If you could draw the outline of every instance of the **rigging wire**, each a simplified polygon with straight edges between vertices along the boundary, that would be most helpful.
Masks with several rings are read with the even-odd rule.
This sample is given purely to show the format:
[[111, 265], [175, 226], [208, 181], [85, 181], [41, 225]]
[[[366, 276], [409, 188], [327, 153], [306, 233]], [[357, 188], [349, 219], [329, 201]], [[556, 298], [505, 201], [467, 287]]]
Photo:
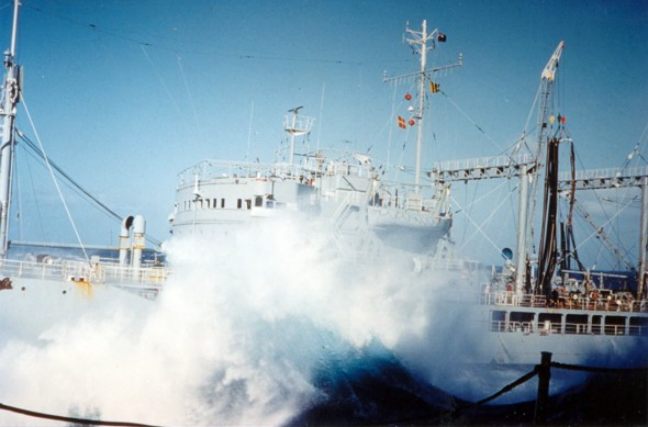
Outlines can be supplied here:
[[29, 122], [31, 126], [49, 172], [61, 201], [63, 205], [80, 247], [86, 261], [90, 265], [90, 260], [83, 243], [76, 225], [74, 221], [66, 201], [63, 195], [51, 164], [45, 151], [43, 145], [36, 128], [31, 115], [26, 101], [24, 97], [24, 91], [21, 95], [22, 104]]
[[[480, 226], [480, 225], [475, 222], [470, 215], [467, 214], [465, 215], [468, 220], [476, 229], [479, 233], [483, 235], [488, 242], [496, 249], [497, 253], [501, 253], [501, 248], [498, 247], [494, 242], [483, 230]], [[451, 194], [451, 201], [461, 210], [461, 206], [457, 200]]]
[[[19, 239], [23, 241], [23, 225], [22, 214], [23, 210], [22, 197], [22, 193], [20, 184], [20, 180], [16, 179], [16, 177], [20, 176], [18, 172], [18, 166], [19, 162], [16, 161], [16, 151], [14, 147], [14, 153], [12, 157], [13, 161], [13, 166], [11, 171], [12, 175], [12, 182], [15, 182], [15, 185], [12, 185], [12, 189], [16, 188], [17, 195], [18, 201], [18, 211], [16, 214], [16, 219], [18, 223], [18, 229]], [[15, 148], [15, 141], [14, 146]]]
[[[627, 203], [621, 208], [600, 227], [600, 229], [603, 229], [610, 223], [626, 209], [633, 201], [632, 199], [631, 201]], [[595, 232], [591, 234], [576, 247], [577, 251], [579, 249], [588, 241], [593, 237], [598, 234], [596, 231]], [[625, 248], [622, 249], [626, 250]]]
[[322, 86], [319, 110], [319, 119], [318, 121], [319, 123], [317, 127], [317, 132], [316, 151], [320, 151], [320, 143], [321, 131], [323, 127], [323, 116], [325, 96], [325, 91], [326, 85], [323, 81]]
[[541, 89], [542, 85], [538, 85], [538, 87], [533, 101], [525, 122], [523, 129], [523, 133], [513, 146], [513, 154], [515, 154], [524, 146], [530, 153], [534, 153], [533, 152], [527, 143], [526, 138], [535, 128], [530, 130], [529, 126], [531, 119], [531, 117], [537, 106], [539, 98], [541, 93]]
[[[492, 209], [490, 214], [483, 220], [481, 224], [479, 224], [479, 229], [481, 229], [485, 226], [493, 219], [495, 215], [500, 209], [508, 200], [513, 193], [509, 193], [508, 195], [504, 195], [499, 203]], [[457, 251], [462, 251], [466, 246], [477, 234], [475, 233], [467, 239], [461, 246]], [[498, 252], [502, 252], [501, 251], [498, 247]], [[470, 217], [470, 215], [468, 214], [465, 216]], [[500, 187], [502, 186], [500, 183]]]
[[495, 141], [490, 135], [465, 112], [446, 92], [441, 90], [440, 93], [449, 101], [452, 106], [482, 134], [486, 137], [489, 142], [502, 152], [506, 152], [502, 148], [502, 146]]
[[[129, 35], [135, 32], [101, 26], [94, 23], [78, 20], [58, 13], [54, 13], [32, 5], [24, 5], [23, 7], [46, 16], [52, 17], [93, 32], [98, 33], [137, 45], [177, 53], [181, 52], [188, 54], [225, 57], [247, 60], [285, 61], [311, 63], [320, 63], [340, 65], [362, 66], [369, 63], [400, 63], [409, 62], [409, 59], [398, 59], [386, 60], [382, 59], [354, 61], [336, 58], [321, 58], [274, 55], [266, 55], [246, 53], [227, 53], [209, 48], [211, 44], [196, 40], [183, 40], [178, 43], [208, 48], [202, 50], [191, 48], [176, 48], [168, 46], [158, 40], [154, 43], [147, 38]], [[169, 37], [162, 34], [153, 34], [148, 38], [155, 39], [164, 39]]]
[[[32, 193], [35, 195], [34, 200], [35, 208], [38, 219], [38, 223], [41, 235], [47, 239], [47, 238], [43, 224], [41, 209], [39, 201], [39, 197], [36, 196], [36, 192], [31, 165], [31, 162], [26, 162], [25, 161], [29, 177], [29, 181]], [[19, 135], [19, 131], [16, 127], [16, 135]], [[25, 152], [30, 153], [26, 149]], [[33, 157], [35, 155], [29, 154]]]
[[[502, 187], [508, 183], [508, 180], [503, 180], [500, 184], [495, 187], [487, 192], [483, 194], [479, 197], [475, 199], [474, 198], [476, 194], [473, 195], [473, 200], [466, 206], [462, 209], [471, 209], [473, 205], [474, 205], [483, 199], [490, 196], [493, 193], [501, 189], [501, 187]], [[516, 189], [518, 187], [514, 187], [512, 191]], [[475, 189], [475, 194], [477, 192]]]
[[190, 90], [188, 82], [184, 68], [182, 63], [182, 59], [180, 55], [176, 54], [177, 63], [183, 83], [189, 102], [192, 112], [195, 126], [198, 128], [202, 128], [199, 125], [197, 110], [195, 104], [192, 93]]
[[245, 161], [249, 161], [250, 155], [250, 150], [252, 135], [253, 127], [254, 113], [254, 109], [255, 105], [253, 100], [251, 101], [250, 110], [250, 114], [248, 127], [248, 131], [245, 158], [244, 156]]
[[[70, 183], [69, 178], [65, 178], [62, 182], [66, 187], [77, 195], [81, 198], [88, 197], [87, 195], [76, 187], [76, 183]], [[34, 152], [34, 148], [25, 146], [24, 153], [30, 156], [34, 160], [43, 162], [42, 166], [46, 169], [42, 157], [36, 154], [40, 152], [38, 151]], [[104, 214], [108, 217], [112, 219], [117, 219], [113, 215], [102, 208], [95, 206]], [[32, 191], [35, 195], [36, 192], [32, 184]], [[57, 168], [53, 162], [53, 167]], [[25, 149], [29, 147], [29, 150]], [[56, 171], [60, 174], [58, 170]]]
[[[595, 199], [602, 214], [606, 220], [605, 225], [600, 228], [604, 228], [608, 223], [613, 225], [612, 229], [613, 233], [617, 235], [619, 234], [618, 225], [616, 225], [611, 221], [618, 216], [619, 212], [612, 217], [610, 217], [607, 208], [606, 210], [598, 190], [593, 190], [592, 192]], [[626, 202], [625, 194], [627, 194], [628, 188], [625, 188], [623, 200], [619, 202], [622, 206], [621, 210], [625, 209], [633, 201], [630, 198], [630, 202]], [[628, 248], [624, 245], [621, 239], [617, 239], [617, 243], [625, 253], [629, 252]], [[586, 169], [582, 160], [582, 159], [578, 153], [576, 153], [577, 159], [582, 169]], [[580, 208], [583, 208], [582, 203]]]
[[389, 171], [391, 164], [391, 156], [392, 142], [393, 130], [394, 126], [389, 126], [389, 124], [394, 122], [396, 106], [395, 105], [395, 101], [397, 85], [395, 83], [393, 86], [391, 105], [391, 111], [390, 116], [388, 122], [388, 143], [387, 153], [386, 170]]
[[[55, 171], [64, 179], [63, 183], [69, 188], [73, 190], [78, 194], [85, 197], [95, 204], [97, 208], [109, 217], [121, 223], [123, 216], [117, 213], [93, 195], [86, 189], [79, 184], [59, 166], [55, 162], [48, 158], [50, 164]], [[17, 136], [24, 142], [26, 147], [30, 149], [33, 157], [45, 161], [45, 155], [35, 143], [22, 132], [18, 129], [16, 129]], [[158, 247], [161, 245], [161, 241], [147, 234], [146, 240]], [[31, 177], [31, 169], [30, 171], [30, 179]], [[32, 180], [32, 188], [33, 186], [33, 178]]]
[[[100, 208], [110, 216], [121, 221], [121, 217], [115, 212], [95, 197], [87, 190], [82, 187], [78, 184], [52, 160], [49, 161], [53, 169], [58, 173], [66, 180], [73, 185], [73, 188], [77, 190], [99, 206]], [[36, 156], [38, 158], [45, 161], [45, 155], [24, 133], [17, 129], [17, 135]]]
[[141, 43], [140, 47], [146, 59], [153, 69], [154, 73], [156, 76], [165, 93], [175, 108], [178, 113], [180, 117], [184, 117], [181, 109], [175, 98], [166, 84], [163, 77], [160, 73], [157, 66], [155, 65], [146, 49], [145, 45]]

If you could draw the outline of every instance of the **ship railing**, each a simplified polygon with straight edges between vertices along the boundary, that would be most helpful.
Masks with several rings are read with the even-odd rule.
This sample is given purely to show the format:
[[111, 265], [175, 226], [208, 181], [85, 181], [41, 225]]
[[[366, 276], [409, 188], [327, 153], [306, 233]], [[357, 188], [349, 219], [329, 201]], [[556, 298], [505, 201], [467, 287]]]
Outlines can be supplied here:
[[617, 312], [648, 312], [648, 300], [631, 300], [623, 299], [617, 295], [610, 295], [610, 298], [593, 299], [582, 295], [574, 297], [564, 296], [559, 297], [557, 301], [548, 301], [544, 295], [526, 294], [521, 294], [511, 291], [488, 291], [481, 294], [481, 304], [486, 305], [521, 307], [546, 307], [575, 310]]
[[126, 267], [115, 264], [95, 263], [91, 265], [81, 261], [69, 261], [48, 263], [27, 261], [0, 259], [0, 274], [5, 277], [14, 278], [28, 278], [58, 281], [86, 281], [97, 284], [128, 284], [138, 286], [161, 287], [169, 275], [169, 271], [164, 267], [142, 267], [138, 268]]
[[[619, 168], [607, 168], [584, 170], [577, 170], [575, 174], [575, 179], [578, 181], [582, 181], [600, 179], [623, 179], [648, 176], [648, 166], [633, 166], [635, 167]], [[559, 180], [564, 181], [568, 181], [572, 179], [570, 173], [562, 172], [559, 175]]]
[[3, 276], [11, 278], [15, 277], [40, 279], [47, 280], [62, 280], [73, 277], [81, 277], [86, 275], [87, 269], [80, 262], [76, 261], [61, 263], [45, 263], [26, 261], [0, 259], [0, 272]]
[[482, 304], [489, 305], [500, 305], [522, 307], [543, 307], [547, 306], [546, 296], [542, 295], [530, 294], [521, 294], [511, 291], [496, 291], [494, 292], [486, 292], [482, 294], [481, 300]]
[[251, 177], [249, 178], [269, 176], [273, 165], [265, 164], [254, 162], [240, 162], [221, 160], [204, 160], [194, 165], [185, 169], [178, 174], [178, 186], [193, 185], [197, 177], [200, 180], [206, 180], [220, 178]]
[[420, 262], [428, 268], [435, 270], [446, 270], [463, 272], [467, 274], [474, 273], [485, 270], [485, 266], [478, 261], [452, 257], [439, 257], [435, 256], [435, 257], [417, 259], [417, 262]]
[[92, 274], [97, 282], [109, 284], [123, 284], [139, 286], [147, 286], [160, 287], [167, 281], [169, 274], [169, 270], [165, 267], [160, 266], [135, 268], [127, 266], [121, 266], [117, 264], [100, 264], [94, 267]]
[[520, 155], [508, 156], [505, 155], [488, 157], [472, 158], [440, 162], [433, 164], [431, 169], [432, 173], [451, 173], [457, 171], [463, 171], [480, 169], [501, 168], [531, 163], [535, 157], [527, 154], [518, 154]]
[[566, 335], [585, 335], [644, 336], [648, 335], [648, 326], [642, 325], [609, 324], [603, 325], [595, 323], [571, 323], [549, 322], [545, 323], [532, 321], [515, 321], [493, 320], [490, 329], [493, 332], [517, 332], [527, 335], [536, 333], [542, 335], [553, 335], [557, 334]]
[[[197, 179], [202, 182], [215, 180], [245, 178], [254, 178], [265, 179], [273, 177], [288, 178], [302, 178], [306, 180], [313, 176], [321, 173], [320, 168], [316, 163], [308, 162], [304, 165], [300, 164], [280, 163], [266, 164], [255, 162], [241, 162], [221, 160], [205, 160], [178, 173], [178, 187], [193, 185]], [[363, 176], [365, 168], [349, 164], [340, 164], [333, 165], [333, 173], [340, 175], [352, 175]]]

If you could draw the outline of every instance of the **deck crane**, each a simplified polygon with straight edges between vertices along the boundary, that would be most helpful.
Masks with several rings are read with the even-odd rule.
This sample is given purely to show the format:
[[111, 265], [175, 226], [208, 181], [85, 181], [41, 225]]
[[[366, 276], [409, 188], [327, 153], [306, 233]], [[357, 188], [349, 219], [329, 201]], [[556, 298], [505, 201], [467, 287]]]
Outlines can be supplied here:
[[[564, 42], [561, 40], [543, 70], [540, 77], [540, 103], [538, 108], [537, 141], [534, 164], [530, 166], [525, 164], [520, 165], [519, 208], [519, 214], [517, 235], [516, 284], [516, 291], [521, 294], [524, 288], [527, 262], [527, 237], [529, 225], [532, 221], [532, 215], [527, 219], [527, 210], [531, 202], [531, 213], [535, 207], [535, 196], [529, 201], [528, 189], [529, 175], [533, 175], [533, 178], [537, 178], [540, 158], [543, 148], [546, 144], [545, 138], [549, 117], [549, 106], [558, 66], [564, 47]], [[533, 179], [534, 194], [538, 179]]]

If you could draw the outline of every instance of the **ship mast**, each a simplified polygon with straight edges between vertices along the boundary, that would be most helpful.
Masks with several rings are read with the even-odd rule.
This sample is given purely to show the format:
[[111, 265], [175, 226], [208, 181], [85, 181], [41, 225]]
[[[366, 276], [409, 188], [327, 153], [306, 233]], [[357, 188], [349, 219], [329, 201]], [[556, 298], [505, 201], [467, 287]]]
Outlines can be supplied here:
[[314, 118], [307, 116], [299, 115], [299, 112], [304, 106], [299, 106], [289, 110], [288, 113], [284, 118], [284, 130], [290, 135], [290, 142], [288, 158], [288, 162], [291, 167], [294, 165], [295, 147], [295, 138], [298, 136], [306, 135], [310, 133], [314, 122]]
[[4, 53], [4, 65], [6, 69], [3, 85], [2, 103], [0, 113], [2, 124], [0, 148], [0, 257], [6, 257], [8, 246], [8, 229], [11, 192], [11, 175], [13, 159], [14, 139], [14, 125], [16, 113], [16, 108], [20, 95], [19, 79], [20, 69], [15, 62], [17, 28], [18, 20], [19, 0], [14, 0], [13, 19], [10, 49]]
[[[560, 58], [564, 48], [564, 42], [561, 41], [545, 66], [541, 74], [540, 104], [538, 111], [538, 134], [535, 158], [535, 166], [532, 171], [534, 186], [537, 182], [537, 178], [541, 153], [543, 148], [546, 144], [545, 137], [548, 124], [549, 114], [548, 110], [549, 102], [553, 87]], [[519, 213], [517, 239], [516, 282], [516, 292], [521, 293], [523, 289], [525, 281], [527, 256], [527, 242], [528, 224], [532, 223], [532, 216], [534, 208], [534, 202], [530, 210], [531, 214], [527, 217], [529, 199], [528, 192], [528, 176], [529, 172], [524, 164], [519, 175], [521, 180], [519, 195]]]
[[427, 20], [422, 21], [421, 31], [415, 31], [406, 26], [406, 31], [410, 37], [405, 40], [411, 45], [420, 58], [420, 66], [418, 72], [405, 74], [392, 77], [385, 77], [384, 82], [400, 82], [414, 78], [416, 78], [418, 87], [418, 108], [415, 112], [414, 118], [417, 122], [416, 164], [415, 167], [415, 192], [419, 194], [420, 190], [421, 167], [424, 125], [425, 95], [426, 83], [431, 75], [435, 72], [452, 68], [462, 66], [463, 62], [461, 53], [457, 62], [452, 64], [426, 69], [427, 63], [427, 51], [436, 48], [436, 42], [445, 42], [447, 38], [445, 34], [436, 29], [429, 33], [427, 30]]
[[[406, 32], [410, 34], [413, 38], [408, 38], [407, 42], [417, 50], [420, 56], [420, 70], [418, 76], [419, 95], [418, 100], [418, 110], [415, 117], [418, 121], [416, 149], [415, 180], [415, 192], [419, 194], [420, 190], [421, 162], [423, 138], [425, 95], [426, 67], [428, 49], [433, 49], [435, 46], [435, 37], [440, 41], [445, 41], [445, 36], [436, 29], [429, 34], [427, 32], [427, 21], [423, 19], [421, 31], [418, 32], [406, 27]], [[433, 42], [428, 47], [428, 41]]]
[[[419, 95], [418, 99], [419, 103], [416, 118], [418, 122], [416, 150], [415, 179], [415, 192], [418, 193], [420, 189], [421, 155], [422, 149], [424, 120], [426, 65], [427, 59], [427, 50], [435, 47], [434, 38], [439, 32], [436, 28], [431, 34], [427, 34], [427, 22], [423, 19], [421, 32], [416, 32], [406, 27], [406, 31], [414, 37], [407, 39], [408, 43], [418, 49], [420, 56], [420, 68], [418, 80], [419, 90]], [[428, 47], [427, 42], [432, 39], [432, 45]]]

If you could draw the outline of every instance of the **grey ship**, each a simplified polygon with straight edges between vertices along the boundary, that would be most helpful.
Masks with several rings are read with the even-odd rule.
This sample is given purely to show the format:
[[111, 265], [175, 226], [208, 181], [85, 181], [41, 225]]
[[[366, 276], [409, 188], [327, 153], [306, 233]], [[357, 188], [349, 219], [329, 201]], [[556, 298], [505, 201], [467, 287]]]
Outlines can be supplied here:
[[420, 71], [384, 79], [389, 82], [415, 78], [418, 86], [417, 107], [412, 107], [413, 115], [409, 123], [417, 126], [416, 163], [414, 182], [389, 182], [383, 179], [385, 170], [364, 153], [350, 153], [341, 159], [328, 156], [323, 152], [301, 155], [299, 164], [295, 160], [295, 142], [298, 137], [308, 135], [315, 119], [298, 114], [302, 107], [291, 109], [284, 119], [284, 128], [290, 139], [290, 147], [285, 161], [268, 165], [211, 160], [206, 160], [180, 173], [174, 210], [169, 219], [174, 235], [192, 233], [206, 234], [227, 231], [233, 226], [275, 215], [282, 210], [305, 212], [328, 220], [342, 238], [353, 235], [352, 246], [372, 245], [372, 241], [416, 255], [434, 255], [440, 242], [447, 240], [452, 222], [449, 200], [449, 185], [438, 181], [421, 182], [421, 171], [426, 85], [434, 83], [429, 79], [433, 73], [462, 65], [462, 56], [456, 63], [427, 69], [427, 52], [447, 38], [438, 29], [428, 33], [425, 20], [421, 32], [407, 29], [411, 37], [408, 41], [420, 55]]
[[[529, 366], [538, 363], [541, 351], [553, 352], [557, 360], [566, 363], [590, 362], [604, 366], [628, 367], [645, 365], [648, 346], [648, 315], [646, 253], [648, 234], [648, 168], [590, 173], [584, 171], [557, 179], [557, 144], [570, 142], [550, 112], [552, 90], [564, 44], [560, 42], [541, 74], [540, 99], [536, 150], [527, 154], [514, 152], [500, 158], [460, 161], [434, 167], [426, 174], [430, 181], [421, 185], [420, 153], [424, 105], [422, 100], [416, 113], [418, 124], [416, 179], [414, 183], [394, 183], [383, 180], [381, 170], [367, 155], [356, 153], [337, 160], [322, 153], [300, 156], [301, 162], [295, 163], [295, 138], [310, 132], [314, 119], [299, 115], [300, 108], [292, 109], [284, 120], [284, 128], [290, 137], [290, 150], [286, 161], [267, 165], [206, 160], [180, 173], [174, 210], [169, 218], [174, 235], [226, 233], [254, 221], [261, 221], [288, 211], [300, 212], [329, 220], [336, 234], [346, 238], [343, 246], [364, 250], [374, 242], [400, 250], [416, 259], [421, 256], [434, 260], [439, 259], [438, 245], [448, 241], [452, 220], [448, 197], [451, 183], [494, 178], [519, 178], [519, 213], [516, 250], [502, 272], [485, 281], [459, 279], [453, 289], [438, 289], [438, 299], [460, 314], [462, 326], [445, 325], [465, 336], [462, 342], [475, 350], [461, 355], [462, 362], [471, 365]], [[642, 189], [642, 216], [640, 230], [639, 288], [635, 293], [613, 291], [605, 285], [615, 276], [581, 270], [571, 271], [568, 259], [575, 258], [568, 246], [557, 250], [555, 212], [558, 193], [572, 195], [576, 189], [634, 186]], [[431, 72], [458, 64], [427, 70], [425, 62], [426, 42], [446, 40], [437, 29], [428, 35], [424, 20], [422, 32], [407, 31], [416, 36], [409, 42], [418, 47], [421, 58], [421, 70], [411, 75], [418, 79], [421, 101]], [[546, 181], [545, 196], [541, 256], [530, 254], [536, 183]], [[465, 271], [470, 264], [456, 259], [452, 267]], [[435, 268], [440, 264], [429, 260], [427, 265]], [[424, 274], [434, 274], [433, 268]]]
[[[304, 156], [301, 163], [286, 162], [265, 165], [257, 163], [242, 163], [206, 160], [182, 172], [179, 177], [174, 211], [169, 218], [174, 235], [223, 233], [232, 230], [232, 226], [241, 226], [288, 212], [298, 212], [328, 221], [341, 236], [355, 235], [415, 254], [434, 254], [439, 241], [448, 236], [452, 221], [446, 185], [429, 186], [427, 195], [410, 184], [386, 182], [382, 180], [380, 168], [376, 167], [368, 156], [356, 153], [343, 159], [330, 159], [320, 152], [310, 156]], [[311, 121], [309, 117], [298, 116], [296, 109], [287, 118], [286, 123], [306, 123]], [[294, 137], [295, 127], [285, 129]]]
[[[425, 86], [429, 81], [425, 60], [429, 42], [442, 42], [446, 37], [436, 30], [428, 34], [424, 21], [422, 32], [410, 31], [412, 43], [421, 54], [421, 70], [411, 75], [419, 81], [419, 96], [416, 176], [414, 183], [395, 183], [384, 180], [382, 170], [366, 155], [355, 153], [341, 159], [315, 153], [295, 161], [295, 140], [311, 131], [313, 120], [293, 109], [283, 125], [291, 140], [287, 161], [267, 165], [240, 162], [204, 161], [180, 173], [174, 210], [169, 219], [175, 236], [229, 232], [254, 221], [263, 221], [286, 212], [298, 212], [327, 220], [342, 238], [363, 245], [377, 243], [410, 254], [435, 256], [440, 244], [447, 240], [452, 221], [449, 200], [450, 181], [465, 180], [476, 174], [500, 173], [505, 169], [515, 169], [522, 183], [528, 183], [532, 173], [537, 173], [538, 159], [514, 164], [479, 164], [469, 168], [430, 171], [428, 184], [422, 184], [421, 155]], [[646, 249], [641, 252], [640, 289], [637, 296], [619, 295], [606, 290], [602, 280], [593, 285], [585, 280], [565, 279], [566, 298], [562, 295], [552, 305], [549, 297], [525, 286], [533, 277], [526, 273], [527, 226], [531, 221], [519, 221], [518, 248], [511, 279], [504, 276], [486, 286], [467, 281], [443, 294], [442, 302], [455, 306], [465, 325], [479, 337], [466, 361], [474, 363], [493, 362], [512, 365], [537, 363], [540, 351], [554, 351], [561, 362], [578, 363], [588, 359], [604, 360], [615, 366], [640, 366], [646, 362], [645, 351], [648, 346], [648, 305], [646, 301]], [[0, 317], [9, 331], [14, 325], [33, 324], [34, 334], [61, 318], [74, 319], [74, 314], [87, 309], [86, 301], [77, 297], [78, 291], [95, 293], [95, 306], [107, 311], [112, 307], [131, 306], [136, 311], [151, 303], [119, 288], [134, 290], [140, 295], [154, 296], [164, 287], [168, 271], [165, 267], [143, 265], [139, 257], [144, 237], [144, 221], [130, 217], [125, 220], [121, 236], [120, 261], [112, 263], [103, 260], [35, 262], [8, 259], [7, 254], [7, 222], [10, 198], [11, 153], [14, 142], [13, 122], [20, 93], [18, 68], [15, 63], [15, 23], [19, 7], [15, 1], [13, 45], [5, 60], [6, 72], [3, 88], [2, 116], [3, 124], [0, 172], [0, 271], [14, 283], [1, 286], [0, 301], [12, 309], [3, 311]], [[645, 249], [648, 232], [648, 173], [642, 171], [637, 181], [643, 190], [641, 238]], [[547, 99], [560, 52], [543, 73]], [[526, 211], [527, 193], [521, 195], [520, 214]], [[543, 107], [540, 128], [549, 120]], [[56, 297], [64, 298], [66, 303], [53, 302]], [[134, 242], [129, 247], [131, 230]]]

